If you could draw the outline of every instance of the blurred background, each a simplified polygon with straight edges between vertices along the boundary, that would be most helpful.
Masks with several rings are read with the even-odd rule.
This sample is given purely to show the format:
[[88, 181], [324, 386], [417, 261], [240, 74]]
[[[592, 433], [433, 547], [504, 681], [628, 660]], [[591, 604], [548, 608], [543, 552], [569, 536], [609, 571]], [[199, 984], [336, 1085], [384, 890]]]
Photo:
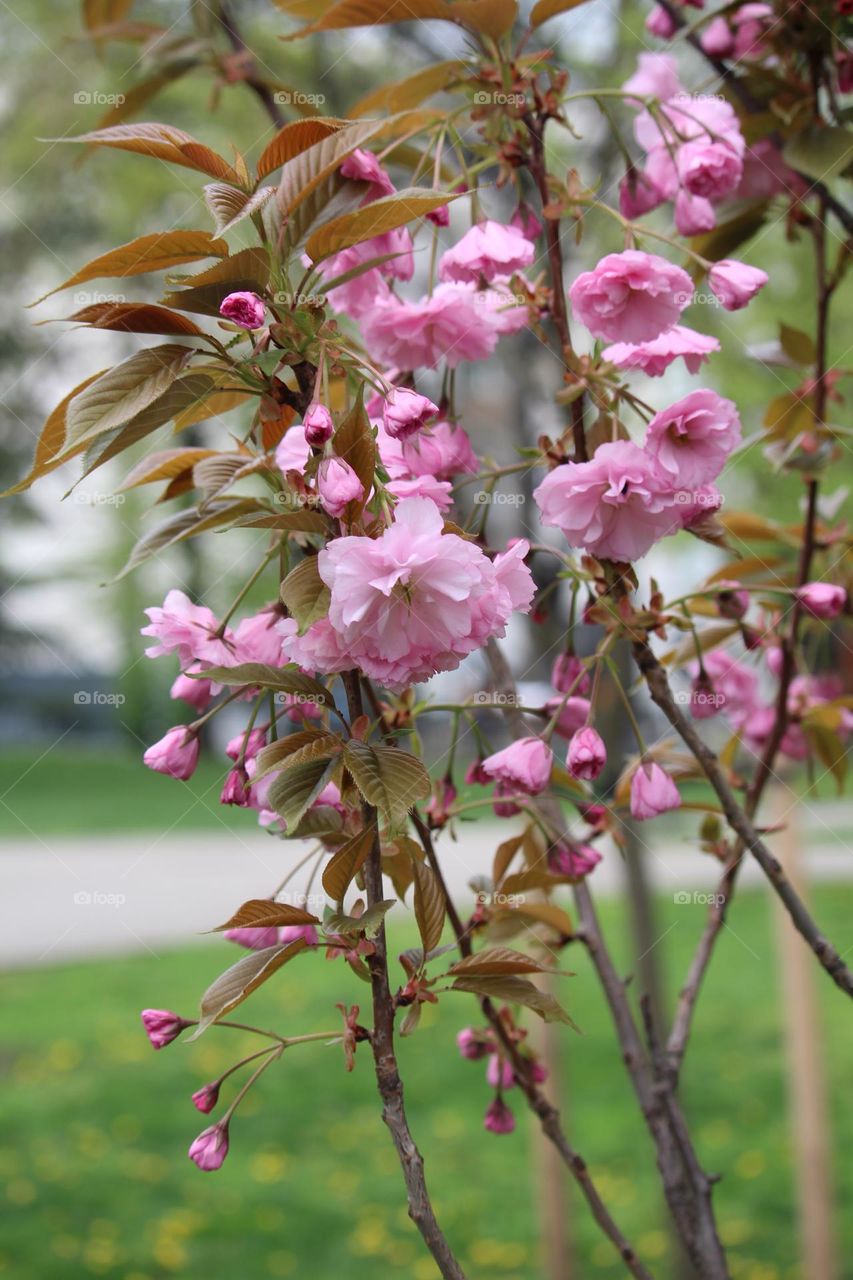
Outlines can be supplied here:
[[[133, 459], [105, 467], [60, 501], [76, 478], [73, 462], [0, 508], [0, 844], [3, 1029], [0, 1060], [0, 1276], [23, 1280], [94, 1276], [125, 1280], [246, 1275], [360, 1278], [371, 1272], [428, 1280], [436, 1274], [405, 1214], [395, 1154], [378, 1119], [372, 1068], [364, 1054], [347, 1076], [337, 1049], [294, 1053], [241, 1108], [226, 1170], [205, 1178], [184, 1155], [201, 1122], [189, 1094], [231, 1062], [236, 1042], [222, 1033], [154, 1057], [138, 1022], [142, 1006], [194, 1010], [201, 990], [238, 955], [233, 945], [201, 935], [247, 898], [267, 895], [298, 855], [257, 828], [254, 813], [219, 806], [226, 724], [188, 784], [147, 772], [140, 754], [179, 717], [167, 694], [176, 669], [143, 657], [143, 610], [176, 584], [218, 612], [227, 608], [255, 563], [260, 542], [250, 531], [188, 542], [111, 585], [148, 516], [139, 495], [114, 493]], [[228, 56], [207, 6], [168, 0], [134, 5], [132, 19], [158, 29], [121, 42], [88, 38], [77, 6], [8, 0], [0, 52], [3, 168], [0, 339], [0, 488], [24, 475], [45, 417], [73, 385], [136, 350], [139, 339], [47, 323], [87, 304], [116, 298], [108, 280], [24, 308], [104, 249], [165, 226], [208, 227], [199, 174], [113, 151], [85, 155], [56, 141], [96, 127], [110, 110], [176, 124], [226, 154], [231, 141], [255, 158], [273, 129], [244, 83], [230, 83]], [[736, 1280], [830, 1280], [853, 1275], [853, 1226], [839, 1210], [853, 1190], [849, 1077], [853, 1030], [844, 999], [814, 968], [754, 876], [745, 875], [704, 990], [682, 1089], [704, 1167], [722, 1174], [715, 1197]], [[489, 1094], [481, 1065], [457, 1058], [453, 1039], [474, 1008], [443, 1001], [400, 1048], [412, 1124], [424, 1152], [439, 1214], [470, 1275], [478, 1280], [584, 1280], [623, 1272], [519, 1106], [516, 1134], [498, 1140], [481, 1129]], [[607, 1203], [656, 1277], [682, 1277], [658, 1195], [653, 1159], [586, 956], [573, 947], [557, 991], [581, 1029], [541, 1043], [573, 1145], [585, 1155]], [[698, 815], [680, 813], [631, 838], [626, 857], [609, 848], [595, 878], [618, 967], [671, 1012], [720, 869], [697, 845]], [[268, 2], [232, 5], [264, 77], [335, 116], [386, 78], [465, 51], [464, 37], [445, 24], [421, 23], [281, 44], [293, 21]], [[698, 302], [685, 320], [724, 339], [705, 380], [738, 402], [747, 436], [757, 432], [769, 398], [796, 385], [797, 375], [768, 359], [782, 320], [808, 330], [810, 252], [773, 219], [742, 255], [772, 271], [771, 283], [747, 311], [732, 316]], [[848, 791], [798, 772], [780, 779], [765, 818], [787, 824], [774, 843], [842, 953], [853, 949], [853, 809]], [[465, 425], [478, 452], [505, 461], [554, 427], [559, 367], [533, 336], [503, 342], [498, 358], [465, 371]], [[621, 84], [649, 44], [639, 6], [593, 0], [546, 28], [572, 70], [573, 86]], [[369, 1002], [350, 971], [315, 962], [256, 995], [252, 1015], [294, 1033], [335, 1026], [334, 1001]], [[774, 474], [760, 446], [744, 449], [724, 476], [728, 502], [775, 519], [797, 518], [798, 479]], [[514, 629], [508, 649], [528, 701], [542, 700], [568, 603], [554, 591], [546, 620]], [[623, 166], [602, 119], [592, 107], [574, 117], [583, 139], [557, 155], [611, 193]], [[449, 879], [463, 896], [471, 876], [486, 873], [505, 828], [486, 816], [442, 841]], [[676, 593], [725, 560], [709, 545], [678, 537], [643, 563]], [[487, 687], [475, 660], [437, 685], [454, 699]], [[568, 269], [619, 246], [594, 219]], [[527, 533], [529, 502], [495, 507], [495, 535]], [[663, 405], [693, 386], [675, 369], [639, 391]], [[684, 56], [684, 82], [694, 90], [710, 83], [695, 55]], [[118, 282], [122, 298], [155, 298], [146, 278]], [[169, 69], [153, 102], [143, 102], [153, 61]], [[400, 950], [415, 938], [404, 908], [393, 917]], [[437, 719], [428, 752], [440, 760], [448, 728]], [[83, 6], [104, 21], [127, 5]], [[850, 467], [837, 475], [836, 504], [845, 501]], [[263, 582], [248, 603], [261, 606], [276, 588]], [[500, 192], [485, 193], [486, 210], [504, 212]], [[612, 707], [610, 738], [626, 731]], [[221, 440], [231, 422], [203, 426]], [[836, 321], [836, 359], [848, 345]]]

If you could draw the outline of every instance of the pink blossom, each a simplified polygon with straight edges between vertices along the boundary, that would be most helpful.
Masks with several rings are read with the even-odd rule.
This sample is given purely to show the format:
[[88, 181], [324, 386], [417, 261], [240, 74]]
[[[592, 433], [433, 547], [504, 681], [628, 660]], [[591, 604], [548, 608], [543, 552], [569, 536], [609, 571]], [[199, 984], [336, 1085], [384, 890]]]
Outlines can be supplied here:
[[511, 785], [516, 789], [532, 795], [543, 791], [550, 780], [553, 758], [551, 750], [540, 737], [526, 737], [512, 743], [504, 749], [486, 758], [483, 762], [483, 770], [489, 777]]
[[652, 97], [664, 102], [683, 91], [680, 83], [676, 59], [673, 55], [659, 52], [643, 52], [638, 55], [638, 67], [631, 77], [623, 83], [622, 88], [626, 93], [635, 95], [639, 98]]
[[478, 284], [480, 280], [492, 281], [496, 277], [508, 277], [533, 263], [535, 255], [535, 247], [519, 228], [488, 220], [474, 226], [450, 249], [443, 254], [439, 264], [439, 280]]
[[226, 777], [220, 796], [220, 803], [224, 805], [242, 807], [248, 807], [250, 800], [250, 790], [247, 776], [244, 769], [236, 768], [229, 771]]
[[[225, 754], [235, 762], [243, 756], [244, 762], [254, 758], [266, 744], [266, 729], [254, 728], [247, 734], [243, 731], [233, 737], [226, 746]], [[280, 649], [280, 636], [278, 641]]]
[[402, 302], [388, 291], [362, 318], [362, 329], [366, 345], [383, 364], [406, 368], [434, 368], [443, 360], [453, 369], [461, 362], [484, 359], [493, 354], [500, 334], [483, 310], [477, 291], [472, 286], [455, 283], [446, 283], [438, 286], [431, 295], [416, 302]]
[[680, 527], [701, 534], [705, 528], [719, 532], [712, 522], [712, 518], [722, 505], [723, 497], [714, 484], [704, 484], [694, 490], [680, 489], [675, 493], [676, 505], [675, 509]]
[[676, 162], [679, 177], [682, 184], [691, 194], [713, 201], [720, 201], [732, 193], [737, 187], [743, 172], [742, 148], [738, 150], [726, 141], [696, 141], [685, 143], [678, 151]]
[[141, 1014], [141, 1019], [147, 1035], [153, 1047], [158, 1050], [169, 1044], [179, 1036], [184, 1029], [192, 1024], [171, 1011], [150, 1009], [144, 1009]]
[[490, 1045], [482, 1034], [471, 1028], [464, 1028], [457, 1035], [456, 1040], [460, 1055], [467, 1060], [479, 1060], [488, 1055], [491, 1051]]
[[143, 755], [143, 761], [151, 769], [180, 780], [188, 780], [194, 772], [198, 762], [199, 752], [199, 742], [197, 734], [188, 730], [186, 726], [175, 726], [169, 730], [163, 738], [148, 748]]
[[495, 815], [501, 818], [507, 818], [515, 816], [522, 812], [521, 808], [515, 801], [507, 798], [517, 793], [517, 788], [514, 784], [504, 781], [498, 781], [494, 787], [492, 808]]
[[497, 1053], [493, 1053], [489, 1057], [486, 1070], [486, 1081], [493, 1088], [509, 1089], [515, 1086], [515, 1076], [511, 1062]]
[[681, 797], [673, 780], [656, 762], [642, 760], [632, 775], [630, 789], [630, 811], [635, 820], [647, 820], [667, 811], [681, 807]]
[[725, 18], [718, 15], [700, 32], [700, 41], [704, 52], [713, 58], [728, 58], [734, 49], [734, 36]]
[[303, 429], [306, 440], [311, 447], [319, 447], [325, 444], [332, 436], [334, 432], [334, 424], [331, 413], [325, 405], [313, 401], [308, 407], [303, 417]]
[[227, 295], [220, 305], [219, 311], [222, 316], [238, 326], [247, 330], [254, 330], [259, 328], [263, 325], [265, 317], [265, 305], [263, 301], [257, 294], [247, 291], [239, 291]]
[[245, 927], [229, 929], [223, 932], [223, 938], [251, 950], [261, 950], [278, 945], [278, 930], [274, 927]]
[[443, 517], [434, 503], [424, 498], [406, 498], [397, 504], [392, 525], [378, 538], [349, 536], [336, 539], [318, 554], [319, 574], [330, 590], [330, 613], [299, 637], [291, 618], [279, 624], [287, 657], [308, 670], [337, 671], [356, 665], [366, 674], [395, 690], [425, 679], [438, 671], [455, 669], [465, 655], [481, 647], [491, 635], [502, 635], [513, 610], [528, 610], [536, 587], [523, 561], [529, 544], [521, 542], [492, 562], [477, 546], [454, 534], [443, 532]]
[[218, 1081], [204, 1085], [192, 1094], [192, 1100], [197, 1109], [204, 1114], [208, 1114], [213, 1110], [217, 1103], [219, 1095], [220, 1086]]
[[634, 220], [657, 208], [665, 198], [664, 194], [646, 173], [635, 170], [626, 174], [619, 185], [619, 206], [621, 214], [629, 220]]
[[590, 679], [583, 662], [573, 653], [566, 652], [557, 656], [553, 664], [551, 674], [551, 683], [558, 692], [563, 693], [571, 692], [580, 695], [584, 695], [589, 691]]
[[554, 874], [576, 880], [581, 879], [592, 872], [602, 860], [602, 855], [590, 844], [578, 844], [562, 841], [548, 850], [548, 868]]
[[281, 615], [279, 610], [274, 607], [243, 618], [236, 628], [233, 641], [234, 649], [233, 654], [226, 665], [238, 665], [242, 663], [257, 662], [269, 665], [282, 665], [280, 643], [275, 626]]
[[509, 224], [521, 231], [530, 241], [535, 242], [542, 232], [542, 224], [530, 206], [523, 202], [516, 207]]
[[327, 513], [335, 518], [343, 517], [351, 501], [361, 501], [364, 497], [364, 488], [356, 472], [344, 459], [331, 457], [321, 461], [318, 473], [318, 489], [322, 504]]
[[746, 615], [750, 606], [750, 596], [748, 591], [742, 588], [739, 582], [727, 580], [720, 580], [716, 583], [718, 591], [715, 600], [720, 616], [733, 620], [739, 621]]
[[732, 451], [741, 441], [741, 424], [735, 404], [709, 389], [700, 389], [690, 393], [654, 416], [648, 427], [644, 444], [645, 450], [672, 479], [673, 484], [689, 490], [715, 480]]
[[484, 1126], [487, 1131], [500, 1135], [512, 1133], [515, 1128], [515, 1117], [512, 1111], [500, 1097], [494, 1099], [487, 1109], [484, 1118]]
[[648, 376], [661, 376], [676, 359], [682, 357], [689, 372], [694, 375], [712, 352], [720, 350], [720, 342], [715, 338], [701, 334], [685, 326], [676, 325], [651, 342], [639, 344], [617, 343], [604, 349], [602, 357], [623, 369], [639, 369]]
[[587, 726], [578, 730], [571, 739], [567, 755], [567, 765], [569, 773], [576, 778], [588, 781], [596, 780], [607, 762], [607, 754], [604, 741], [594, 728]]
[[708, 278], [711, 289], [726, 310], [734, 311], [745, 307], [768, 281], [769, 277], [764, 271], [736, 260], [724, 259], [715, 263], [710, 269]]
[[815, 617], [829, 620], [838, 617], [846, 605], [847, 591], [841, 586], [829, 583], [816, 581], [807, 583], [796, 590], [796, 597], [805, 608]]
[[[332, 307], [357, 319], [392, 297], [386, 279], [410, 280], [414, 273], [414, 256], [411, 236], [407, 228], [397, 228], [343, 250], [324, 261], [320, 268], [324, 281], [330, 282], [359, 268], [364, 268], [350, 280], [329, 290], [328, 297]], [[386, 259], [380, 265], [371, 267], [365, 265], [378, 259]]]
[[155, 657], [176, 652], [182, 667], [187, 667], [199, 659], [215, 665], [229, 662], [232, 651], [226, 642], [231, 633], [222, 638], [217, 636], [218, 624], [213, 613], [206, 607], [194, 605], [182, 591], [173, 589], [168, 592], [162, 607], [153, 607], [145, 610], [151, 624], [141, 630], [141, 634], [155, 637], [158, 643], [146, 649], [146, 656]]
[[655, 5], [647, 16], [644, 24], [647, 31], [659, 39], [668, 40], [674, 35], [677, 29], [677, 25], [669, 12], [659, 5]]
[[437, 415], [439, 411], [438, 406], [426, 397], [407, 387], [393, 387], [385, 399], [383, 413], [383, 424], [386, 433], [394, 439], [406, 439], [420, 430], [429, 420]]
[[[170, 689], [170, 698], [177, 700], [182, 700], [201, 713], [205, 710], [211, 700], [212, 692], [212, 686], [209, 680], [193, 678], [190, 674], [180, 673], [176, 678]], [[195, 669], [200, 670], [196, 665]]]
[[585, 697], [577, 696], [571, 696], [567, 698], [555, 697], [547, 700], [544, 708], [549, 717], [559, 713], [554, 730], [560, 736], [567, 739], [572, 738], [575, 733], [586, 724], [590, 713], [590, 702]]
[[280, 931], [279, 940], [283, 946], [301, 939], [309, 946], [313, 947], [319, 945], [319, 938], [316, 927], [310, 924], [283, 926]]
[[693, 289], [690, 277], [680, 268], [656, 255], [636, 250], [626, 250], [620, 253], [606, 255], [592, 271], [582, 273], [569, 288], [569, 295], [576, 316], [596, 337], [611, 341], [643, 342], [653, 340], [678, 321], [681, 311], [690, 303]]
[[730, 21], [735, 30], [735, 41], [732, 55], [735, 61], [759, 56], [762, 51], [764, 38], [770, 23], [776, 18], [771, 4], [764, 3], [748, 3], [733, 11]]
[[[459, 474], [476, 472], [479, 464], [468, 436], [462, 427], [446, 421], [440, 421], [423, 430], [415, 437], [402, 443], [400, 450], [400, 463], [411, 476], [433, 476], [439, 480], [451, 480]], [[383, 444], [380, 439], [380, 452]]]
[[370, 184], [364, 204], [381, 197], [394, 194], [395, 187], [387, 172], [379, 163], [375, 155], [357, 147], [340, 166], [340, 172], [343, 177]]
[[304, 424], [298, 424], [287, 430], [276, 448], [275, 455], [276, 464], [282, 472], [295, 471], [302, 474], [311, 455], [311, 447], [306, 438]]
[[684, 188], [680, 188], [675, 198], [674, 215], [676, 228], [680, 235], [691, 236], [702, 234], [713, 229], [716, 224], [716, 213], [710, 200], [705, 197], [693, 194]]
[[203, 1171], [214, 1171], [221, 1167], [228, 1153], [229, 1142], [227, 1125], [220, 1122], [203, 1131], [193, 1142], [188, 1150], [189, 1158]]
[[544, 524], [560, 528], [571, 546], [583, 547], [600, 558], [631, 561], [644, 555], [657, 540], [678, 528], [679, 521], [673, 510], [672, 480], [665, 479], [649, 456], [630, 442], [618, 441], [601, 445], [590, 462], [562, 464], [545, 477], [534, 494]]
[[425, 808], [431, 828], [439, 829], [447, 824], [450, 819], [450, 811], [457, 798], [457, 791], [450, 777], [446, 777], [436, 781], [433, 787], [433, 791]]
[[430, 211], [425, 214], [426, 219], [438, 227], [448, 227], [450, 220], [449, 209], [449, 205], [443, 205], [435, 209]]
[[430, 475], [423, 475], [396, 479], [389, 482], [386, 487], [389, 493], [400, 500], [415, 497], [425, 498], [431, 501], [443, 512], [448, 511], [453, 504], [452, 485], [446, 481], [441, 481]]

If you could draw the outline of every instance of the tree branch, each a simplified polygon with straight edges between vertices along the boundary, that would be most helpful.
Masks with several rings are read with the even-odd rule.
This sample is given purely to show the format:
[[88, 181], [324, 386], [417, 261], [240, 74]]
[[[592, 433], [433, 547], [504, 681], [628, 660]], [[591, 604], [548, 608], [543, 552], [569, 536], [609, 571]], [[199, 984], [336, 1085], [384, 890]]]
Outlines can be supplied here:
[[233, 50], [251, 60], [247, 65], [248, 69], [243, 78], [248, 87], [252, 90], [267, 113], [273, 125], [278, 129], [285, 125], [285, 120], [268, 85], [255, 73], [255, 62], [250, 50], [242, 36], [228, 4], [223, 1], [218, 8], [216, 19], [229, 40]]

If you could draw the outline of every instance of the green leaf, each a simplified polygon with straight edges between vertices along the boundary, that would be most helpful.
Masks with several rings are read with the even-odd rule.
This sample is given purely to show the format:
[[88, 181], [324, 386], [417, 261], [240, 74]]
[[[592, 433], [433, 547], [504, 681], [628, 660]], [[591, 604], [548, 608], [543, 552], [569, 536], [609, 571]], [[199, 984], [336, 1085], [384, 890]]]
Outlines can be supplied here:
[[124, 278], [160, 270], [210, 257], [227, 257], [229, 250], [227, 242], [213, 237], [206, 231], [174, 230], [142, 236], [91, 261], [61, 284], [50, 290], [30, 305], [33, 306], [60, 291], [78, 284], [105, 277]]
[[251, 195], [229, 184], [213, 183], [204, 187], [205, 200], [215, 222], [215, 235], [221, 235], [241, 221], [261, 209], [270, 197], [275, 194], [275, 187], [261, 187]]
[[476, 975], [456, 977], [450, 989], [471, 993], [497, 1001], [520, 1004], [536, 1013], [546, 1022], [561, 1022], [578, 1029], [569, 1015], [552, 995], [541, 991], [528, 979], [516, 976]]
[[173, 383], [183, 368], [196, 353], [196, 348], [167, 344], [138, 352], [120, 365], [106, 373], [73, 400], [67, 415], [66, 446], [75, 445], [127, 422], [158, 399]]
[[354, 836], [335, 852], [323, 872], [322, 881], [325, 890], [335, 902], [342, 903], [350, 884], [370, 854], [375, 837], [375, 829], [371, 826]]
[[303, 763], [278, 774], [271, 783], [268, 795], [268, 803], [284, 820], [288, 836], [292, 836], [304, 814], [331, 779], [332, 774], [337, 766], [337, 759], [330, 760], [323, 758]]
[[320, 576], [317, 556], [309, 556], [302, 560], [288, 575], [281, 585], [281, 599], [290, 613], [297, 621], [300, 635], [315, 621], [328, 615], [330, 596], [329, 590]]
[[429, 775], [420, 760], [408, 753], [391, 747], [374, 747], [351, 738], [344, 750], [344, 762], [365, 800], [379, 811], [385, 821], [393, 824], [402, 821], [417, 800], [426, 798], [430, 791]]
[[803, 724], [803, 731], [819, 760], [832, 775], [836, 782], [839, 794], [843, 791], [847, 770], [848, 757], [846, 743], [839, 734], [823, 724], [807, 720]]
[[842, 127], [810, 124], [787, 142], [783, 150], [783, 158], [791, 167], [818, 181], [828, 181], [845, 173], [853, 163], [853, 132]]
[[319, 918], [306, 910], [284, 903], [280, 903], [266, 899], [254, 899], [246, 901], [229, 920], [210, 931], [217, 932], [239, 928], [283, 927], [295, 925], [320, 923]]
[[424, 952], [428, 953], [434, 950], [440, 942], [445, 920], [445, 902], [439, 880], [428, 865], [413, 858], [412, 865], [414, 885], [414, 912], [420, 935]]
[[223, 973], [205, 992], [201, 1000], [199, 1025], [187, 1041], [194, 1041], [212, 1024], [218, 1021], [241, 1003], [279, 969], [306, 948], [307, 944], [302, 937], [284, 946], [276, 946], [249, 953]]
[[[294, 667], [278, 667], [253, 662], [236, 665], [232, 667], [219, 666], [205, 669], [204, 678], [228, 686], [257, 687], [302, 697], [327, 707], [335, 706], [333, 695], [323, 684]], [[286, 739], [282, 739], [272, 747], [291, 740], [298, 735], [291, 735]], [[311, 733], [316, 735], [317, 731], [310, 729]]]
[[806, 333], [782, 323], [780, 327], [780, 343], [785, 354], [795, 363], [802, 366], [810, 366], [816, 361], [817, 355], [816, 347], [813, 339]]
[[346, 213], [323, 224], [311, 235], [306, 244], [306, 252], [315, 263], [346, 248], [402, 226], [457, 199], [458, 195], [417, 188], [405, 188], [389, 196], [382, 197], [353, 212]]

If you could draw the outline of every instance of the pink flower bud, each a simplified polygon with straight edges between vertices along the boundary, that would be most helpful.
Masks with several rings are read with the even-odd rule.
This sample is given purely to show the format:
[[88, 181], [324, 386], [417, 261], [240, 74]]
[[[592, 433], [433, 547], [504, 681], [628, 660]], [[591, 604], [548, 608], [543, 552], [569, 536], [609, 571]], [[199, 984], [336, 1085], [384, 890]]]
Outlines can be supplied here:
[[247, 291], [239, 291], [230, 294], [223, 300], [220, 306], [220, 315], [242, 328], [249, 330], [259, 329], [263, 324], [265, 317], [265, 305], [263, 301], [257, 294]]
[[645, 23], [646, 30], [651, 34], [661, 39], [668, 40], [677, 30], [676, 25], [668, 12], [656, 4], [647, 17]]
[[305, 438], [311, 446], [317, 447], [325, 444], [332, 436], [334, 432], [334, 423], [330, 411], [322, 404], [315, 402], [310, 404], [303, 417], [303, 426]]
[[158, 1050], [172, 1042], [190, 1023], [171, 1011], [150, 1009], [142, 1010], [141, 1017], [144, 1028], [153, 1047]]
[[143, 757], [144, 763], [153, 770], [173, 777], [180, 780], [188, 780], [195, 771], [199, 755], [199, 743], [197, 735], [183, 726], [176, 726], [169, 730], [165, 736], [146, 750]]
[[505, 1104], [501, 1098], [495, 1098], [486, 1111], [484, 1118], [484, 1126], [487, 1131], [500, 1135], [512, 1133], [515, 1128], [515, 1117], [511, 1109]]
[[768, 275], [763, 271], [736, 260], [723, 259], [713, 265], [709, 272], [708, 280], [711, 289], [726, 310], [733, 311], [744, 308], [768, 281]]
[[521, 812], [521, 807], [514, 801], [503, 798], [517, 793], [518, 788], [514, 784], [500, 781], [495, 785], [492, 808], [495, 815], [502, 818], [507, 818], [515, 816]]
[[395, 387], [389, 393], [384, 403], [383, 422], [386, 433], [396, 439], [406, 439], [414, 434], [439, 412], [438, 406], [426, 397], [406, 387]]
[[602, 855], [590, 845], [573, 844], [567, 841], [561, 841], [556, 845], [551, 847], [548, 852], [548, 868], [553, 874], [580, 880], [590, 873], [602, 860]]
[[436, 209], [426, 213], [425, 218], [438, 227], [447, 227], [449, 224], [449, 206], [443, 205]]
[[541, 792], [548, 785], [553, 761], [552, 751], [539, 737], [527, 737], [512, 743], [505, 749], [488, 757], [483, 763], [483, 770], [491, 778], [513, 785], [520, 790], [532, 795]]
[[847, 592], [843, 587], [829, 583], [817, 582], [811, 582], [797, 589], [796, 596], [800, 603], [814, 616], [821, 619], [833, 619], [839, 616], [846, 604]]
[[432, 796], [426, 806], [426, 811], [432, 828], [438, 829], [446, 825], [449, 819], [449, 811], [457, 798], [457, 791], [450, 778], [446, 777], [435, 782]]
[[224, 805], [243, 807], [249, 807], [249, 782], [244, 769], [236, 768], [229, 771], [220, 795], [220, 803]]
[[220, 1086], [219, 1081], [203, 1085], [199, 1090], [192, 1094], [192, 1100], [197, 1109], [204, 1114], [210, 1113], [216, 1105], [218, 1100]]
[[557, 656], [553, 665], [551, 675], [551, 681], [555, 689], [560, 693], [570, 693], [582, 695], [589, 691], [590, 680], [582, 661], [572, 653], [565, 652]]
[[743, 589], [737, 581], [722, 581], [718, 583], [719, 590], [716, 599], [716, 605], [720, 616], [739, 622], [749, 610], [750, 598], [749, 592]]
[[319, 468], [318, 475], [318, 488], [322, 504], [327, 513], [336, 519], [343, 516], [350, 502], [364, 499], [364, 488], [356, 473], [350, 465], [342, 459], [335, 457], [324, 459]]
[[200, 713], [206, 709], [211, 699], [211, 682], [207, 680], [194, 678], [188, 674], [181, 673], [177, 676], [170, 689], [170, 695], [172, 699], [184, 701]]
[[245, 731], [238, 734], [229, 741], [225, 749], [225, 754], [232, 760], [236, 762], [240, 758], [244, 742], [246, 742], [244, 761], [254, 759], [262, 748], [266, 745], [266, 730], [256, 728], [251, 730], [247, 737]]
[[567, 755], [568, 770], [575, 778], [591, 781], [597, 778], [606, 764], [607, 756], [605, 745], [601, 737], [595, 729], [587, 726], [578, 730], [571, 739]]
[[188, 1152], [189, 1157], [202, 1171], [214, 1171], [221, 1167], [227, 1155], [229, 1146], [228, 1131], [227, 1125], [220, 1123], [210, 1127], [202, 1132], [192, 1143]]
[[581, 728], [586, 724], [590, 713], [590, 703], [586, 698], [574, 696], [564, 699], [555, 697], [545, 702], [545, 710], [550, 717], [559, 711], [554, 731], [560, 736], [566, 739], [570, 738]]
[[483, 770], [483, 760], [479, 758], [470, 763], [465, 773], [465, 782], [470, 785], [478, 785], [487, 786], [491, 784], [492, 778]]
[[483, 1035], [470, 1028], [463, 1028], [457, 1035], [456, 1040], [460, 1055], [466, 1060], [478, 1060], [487, 1056], [491, 1052], [490, 1047]]
[[719, 15], [709, 23], [700, 34], [700, 41], [703, 51], [712, 58], [726, 58], [732, 53], [734, 46], [734, 36], [725, 18]]
[[681, 804], [681, 797], [673, 780], [657, 763], [650, 761], [640, 762], [632, 777], [630, 788], [630, 810], [633, 817], [638, 820], [645, 820], [653, 818], [664, 812], [678, 808]]
[[494, 1052], [489, 1057], [486, 1073], [487, 1083], [493, 1088], [500, 1088], [507, 1089], [513, 1087], [515, 1083], [515, 1076], [511, 1062]]

